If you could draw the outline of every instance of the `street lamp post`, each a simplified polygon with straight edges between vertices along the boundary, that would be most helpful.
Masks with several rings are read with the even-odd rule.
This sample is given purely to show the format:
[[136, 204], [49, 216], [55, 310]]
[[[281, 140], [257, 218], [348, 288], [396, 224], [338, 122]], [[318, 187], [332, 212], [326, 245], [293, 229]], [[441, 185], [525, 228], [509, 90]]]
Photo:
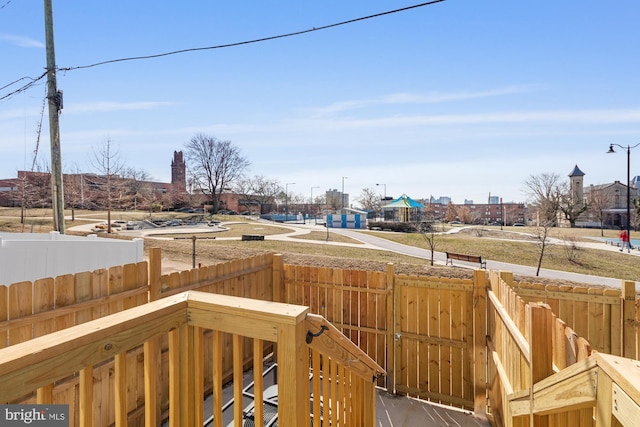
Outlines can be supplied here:
[[345, 176], [344, 176], [342, 178], [342, 182], [341, 199], [341, 209], [344, 209], [344, 180], [347, 179], [349, 178]]
[[616, 146], [627, 150], [627, 180], [626, 184], [627, 188], [626, 204], [627, 220], [626, 229], [628, 238], [630, 243], [631, 237], [631, 225], [631, 213], [630, 206], [631, 202], [630, 183], [630, 157], [631, 149], [638, 147], [640, 143], [633, 146], [629, 145], [625, 147], [621, 145], [617, 144], [611, 144], [607, 153], [615, 153], [614, 146]]
[[[376, 183], [376, 186], [378, 186], [382, 185], [384, 188], [384, 193], [383, 200], [386, 201], [386, 183], [382, 184], [380, 184]], [[382, 219], [384, 219], [382, 209], [382, 207], [380, 208], [379, 217]]]
[[296, 182], [292, 182], [290, 183], [285, 183], [285, 217], [284, 221], [285, 223], [288, 219], [288, 186], [290, 185], [294, 185], [295, 183]]
[[313, 201], [313, 189], [317, 188], [321, 188], [318, 186], [314, 186], [310, 187], [310, 207], [312, 207], [314, 202]]

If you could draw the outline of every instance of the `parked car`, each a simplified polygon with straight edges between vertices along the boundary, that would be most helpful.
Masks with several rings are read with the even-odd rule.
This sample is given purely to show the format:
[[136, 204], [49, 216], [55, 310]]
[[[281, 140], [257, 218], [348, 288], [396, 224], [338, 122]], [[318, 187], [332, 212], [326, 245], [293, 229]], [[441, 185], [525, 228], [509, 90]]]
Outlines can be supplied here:
[[512, 225], [514, 226], [525, 226], [525, 224], [520, 222], [517, 222]]

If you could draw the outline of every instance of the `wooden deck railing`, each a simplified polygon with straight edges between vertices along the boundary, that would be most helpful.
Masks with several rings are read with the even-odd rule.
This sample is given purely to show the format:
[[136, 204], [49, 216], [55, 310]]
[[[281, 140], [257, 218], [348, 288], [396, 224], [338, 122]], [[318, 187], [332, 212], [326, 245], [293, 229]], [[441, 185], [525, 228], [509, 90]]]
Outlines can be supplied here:
[[[612, 426], [637, 426], [640, 415], [640, 364], [636, 361], [616, 356], [598, 353], [594, 354], [535, 384], [530, 392], [516, 393], [509, 397], [509, 404], [512, 417], [510, 425], [514, 425], [518, 418], [534, 416], [540, 421], [536, 425], [557, 425], [607, 427]], [[550, 417], [557, 416], [562, 423], [552, 423]]]
[[[384, 371], [378, 365], [321, 317], [308, 315], [308, 307], [190, 291], [162, 299], [9, 347], [0, 350], [0, 402], [11, 402], [37, 390], [47, 390], [51, 384], [70, 375], [80, 375], [80, 413], [77, 425], [93, 426], [93, 366], [114, 359], [115, 426], [127, 425], [126, 353], [144, 343], [145, 379], [145, 425], [153, 426], [159, 425], [155, 385], [158, 362], [155, 358], [159, 339], [166, 335], [169, 343], [169, 421], [171, 426], [202, 426], [204, 417], [203, 408], [203, 330], [213, 330], [213, 402], [214, 426], [222, 426], [222, 334], [232, 334], [233, 349], [234, 394], [238, 401], [242, 400], [243, 346], [246, 340], [253, 341], [256, 371], [253, 376], [260, 385], [263, 341], [277, 343], [278, 375], [278, 412], [279, 426], [308, 426], [311, 412], [330, 418], [334, 426], [375, 426], [374, 379]], [[261, 395], [256, 392], [255, 415], [257, 421], [264, 416]], [[236, 404], [234, 421], [236, 426], [242, 425], [242, 406]], [[48, 403], [51, 397], [41, 392], [37, 394], [38, 403]], [[309, 377], [310, 365], [313, 370], [313, 395], [310, 395]]]

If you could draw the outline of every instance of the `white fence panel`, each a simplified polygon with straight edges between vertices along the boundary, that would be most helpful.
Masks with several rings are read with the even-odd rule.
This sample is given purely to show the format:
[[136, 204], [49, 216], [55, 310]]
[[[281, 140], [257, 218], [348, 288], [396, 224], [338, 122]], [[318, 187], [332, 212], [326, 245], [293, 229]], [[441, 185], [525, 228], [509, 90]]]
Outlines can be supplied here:
[[8, 285], [13, 283], [82, 272], [143, 261], [143, 239], [135, 239], [130, 241], [99, 238], [94, 234], [86, 237], [62, 235], [57, 232], [52, 232], [48, 234], [6, 233], [0, 233], [0, 284]]

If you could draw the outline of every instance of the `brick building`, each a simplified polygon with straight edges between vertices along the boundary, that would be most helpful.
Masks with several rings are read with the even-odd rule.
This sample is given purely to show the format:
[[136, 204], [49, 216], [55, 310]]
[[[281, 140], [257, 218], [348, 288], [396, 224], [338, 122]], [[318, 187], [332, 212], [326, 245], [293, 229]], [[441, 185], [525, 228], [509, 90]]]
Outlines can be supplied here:
[[[105, 198], [107, 181], [111, 184], [111, 191], [112, 203], [117, 208], [132, 209], [146, 209], [152, 205], [161, 206], [168, 206], [182, 203], [186, 193], [186, 165], [181, 151], [175, 151], [171, 165], [172, 182], [168, 183], [155, 181], [138, 180], [119, 176], [111, 176], [109, 181], [106, 176], [90, 173], [63, 174], [63, 184], [66, 207], [93, 209], [105, 207]], [[0, 179], [0, 206], [11, 207], [23, 206], [30, 207], [51, 207], [51, 176], [49, 172], [18, 171], [17, 178]]]

